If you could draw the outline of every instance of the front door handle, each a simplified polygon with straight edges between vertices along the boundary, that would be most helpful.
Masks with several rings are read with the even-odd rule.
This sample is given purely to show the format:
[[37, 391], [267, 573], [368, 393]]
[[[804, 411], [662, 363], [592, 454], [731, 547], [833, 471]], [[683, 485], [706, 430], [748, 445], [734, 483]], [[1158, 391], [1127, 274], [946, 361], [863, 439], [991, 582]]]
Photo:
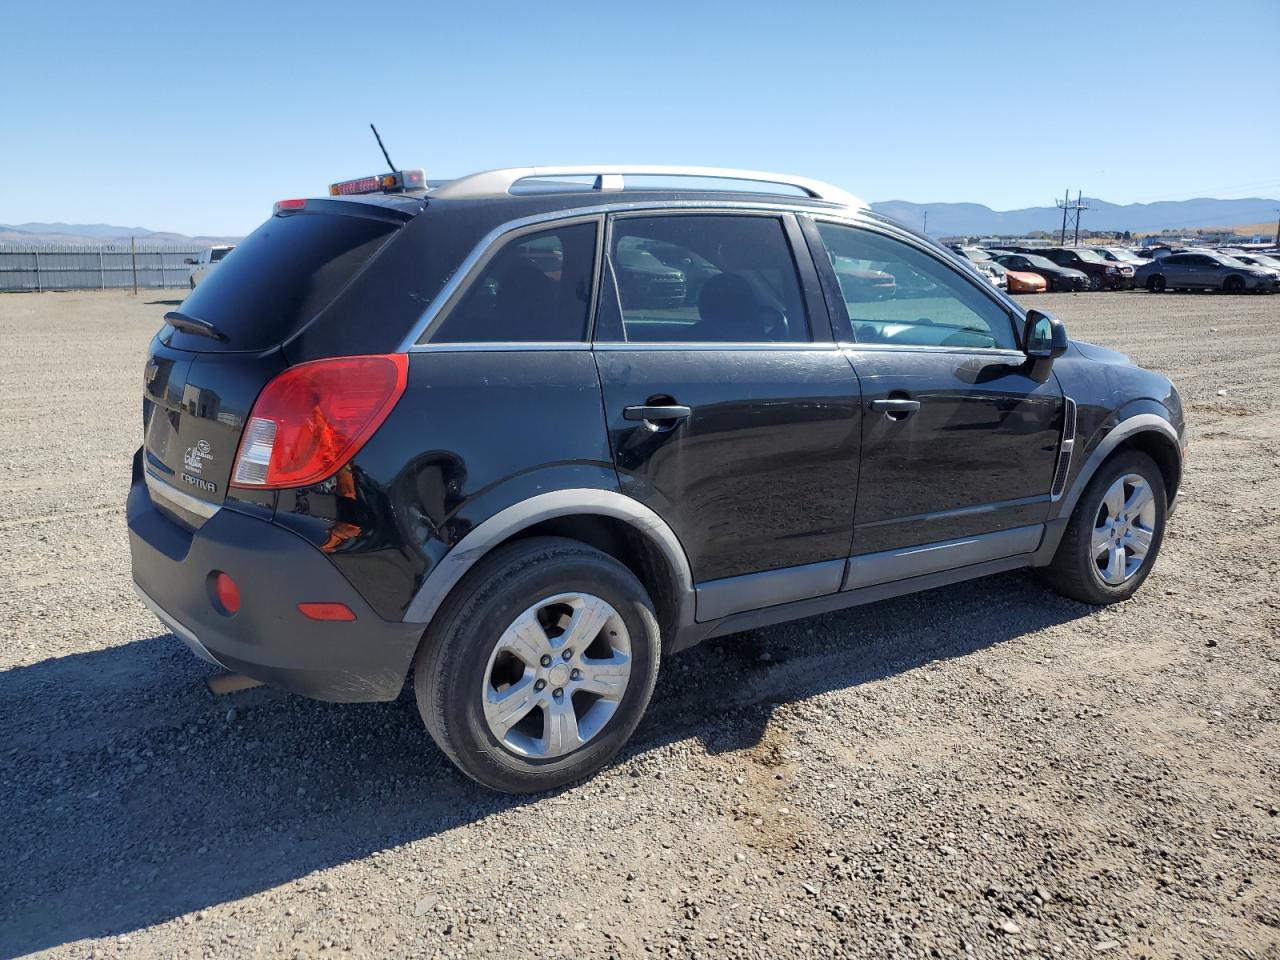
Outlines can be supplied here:
[[633, 421], [643, 421], [652, 428], [664, 430], [673, 428], [681, 420], [686, 419], [693, 413], [689, 406], [671, 404], [669, 405], [639, 405], [625, 407], [623, 413], [625, 419]]
[[870, 406], [873, 411], [882, 411], [890, 419], [897, 421], [905, 420], [919, 410], [921, 405], [920, 401], [900, 398], [878, 399], [871, 402]]

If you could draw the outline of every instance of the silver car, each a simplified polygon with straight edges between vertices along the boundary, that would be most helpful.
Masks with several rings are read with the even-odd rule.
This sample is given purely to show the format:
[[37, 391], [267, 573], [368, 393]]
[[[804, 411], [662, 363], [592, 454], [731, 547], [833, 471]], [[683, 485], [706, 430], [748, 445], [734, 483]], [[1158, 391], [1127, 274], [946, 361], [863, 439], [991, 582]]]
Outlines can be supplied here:
[[1255, 292], [1274, 292], [1278, 284], [1271, 272], [1212, 251], [1185, 251], [1172, 254], [1139, 267], [1135, 274], [1135, 285], [1142, 285], [1149, 291], [1208, 289], [1230, 293]]

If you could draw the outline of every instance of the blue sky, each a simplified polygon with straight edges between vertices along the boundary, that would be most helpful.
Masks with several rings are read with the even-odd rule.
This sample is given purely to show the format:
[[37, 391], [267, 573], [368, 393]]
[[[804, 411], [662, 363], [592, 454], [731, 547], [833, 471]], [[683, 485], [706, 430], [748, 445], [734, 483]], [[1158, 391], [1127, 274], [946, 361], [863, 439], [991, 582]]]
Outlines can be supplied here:
[[1274, 81], [1280, 2], [1271, 0], [1034, 3], [817, 2], [457, 3], [72, 3], [2, 1], [4, 98], [0, 118], [0, 222], [101, 222], [210, 234], [240, 234], [252, 229], [281, 197], [322, 194], [331, 181], [380, 171], [382, 163], [366, 124], [376, 122], [399, 166], [424, 166], [433, 180], [497, 166], [585, 162], [689, 163], [787, 171], [833, 181], [868, 200], [973, 201], [1001, 209], [1050, 204], [1065, 188], [1120, 203], [1197, 197], [1280, 196], [1280, 114]]

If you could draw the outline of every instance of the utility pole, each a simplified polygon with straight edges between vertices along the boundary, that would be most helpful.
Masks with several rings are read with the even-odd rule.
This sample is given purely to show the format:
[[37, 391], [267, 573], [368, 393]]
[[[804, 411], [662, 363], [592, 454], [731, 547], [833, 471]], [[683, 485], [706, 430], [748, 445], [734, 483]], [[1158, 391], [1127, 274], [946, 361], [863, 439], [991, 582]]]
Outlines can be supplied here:
[[[928, 212], [926, 209], [923, 213], [923, 226], [922, 231], [927, 237], [927, 226]], [[1278, 236], [1280, 236], [1280, 232], [1278, 232]]]
[[1060, 237], [1060, 245], [1065, 246], [1065, 239], [1068, 227], [1069, 215], [1074, 226], [1074, 244], [1078, 246], [1080, 229], [1080, 216], [1082, 211], [1088, 209], [1088, 205], [1082, 202], [1082, 192], [1078, 190], [1077, 199], [1074, 203], [1069, 200], [1069, 190], [1065, 192], [1063, 201], [1055, 201], [1056, 205], [1063, 210], [1063, 219]]
[[1280, 249], [1280, 208], [1277, 208], [1278, 217], [1277, 222], [1276, 236], [1276, 240], [1275, 245]]

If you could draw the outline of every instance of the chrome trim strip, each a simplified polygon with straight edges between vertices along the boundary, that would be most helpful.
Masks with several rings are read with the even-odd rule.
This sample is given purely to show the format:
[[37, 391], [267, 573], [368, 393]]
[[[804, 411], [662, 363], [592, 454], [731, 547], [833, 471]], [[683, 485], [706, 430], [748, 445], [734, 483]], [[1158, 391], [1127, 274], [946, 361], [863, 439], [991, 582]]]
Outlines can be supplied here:
[[847, 591], [941, 572], [1022, 554], [1032, 553], [1039, 546], [1045, 529], [1042, 523], [959, 539], [877, 552], [850, 557], [842, 589]]
[[221, 505], [202, 500], [186, 493], [156, 476], [149, 469], [144, 469], [144, 475], [149, 493], [153, 499], [158, 499], [173, 507], [195, 515], [206, 520], [212, 517], [221, 509]]
[[1077, 423], [1077, 405], [1073, 399], [1064, 395], [1064, 422], [1058, 460], [1056, 464], [1051, 495], [1053, 501], [1059, 500], [1064, 494], [1076, 437]]
[[838, 345], [841, 350], [852, 352], [872, 351], [877, 352], [916, 352], [950, 354], [977, 354], [1026, 361], [1026, 354], [1021, 351], [1002, 348], [961, 347], [934, 345], [867, 343], [842, 341]]
[[141, 601], [170, 631], [187, 645], [197, 657], [207, 662], [226, 669], [210, 652], [196, 636], [196, 635], [166, 611], [154, 600], [134, 581], [132, 584], [135, 592]]
[[701, 213], [756, 211], [791, 213], [822, 213], [826, 219], [849, 224], [866, 225], [867, 221], [860, 216], [862, 210], [851, 210], [844, 216], [773, 201], [731, 201], [671, 200], [667, 201], [634, 201], [549, 211], [508, 221], [493, 228], [475, 245], [431, 302], [398, 347], [396, 352], [410, 352], [428, 332], [432, 324], [471, 276], [481, 261], [495, 244], [517, 231], [563, 221], [567, 224], [577, 221], [585, 221], [611, 213], [672, 210], [685, 210]]
[[413, 353], [442, 352], [505, 352], [528, 351], [586, 351], [591, 349], [591, 344], [580, 341], [556, 342], [515, 342], [479, 342], [435, 343], [416, 344], [407, 351]]
[[600, 351], [721, 351], [725, 352], [738, 351], [782, 351], [805, 352], [811, 351], [834, 352], [837, 348], [835, 344], [828, 342], [790, 342], [768, 343], [747, 342], [741, 343], [691, 342], [641, 342], [606, 342], [593, 344], [593, 349]]

